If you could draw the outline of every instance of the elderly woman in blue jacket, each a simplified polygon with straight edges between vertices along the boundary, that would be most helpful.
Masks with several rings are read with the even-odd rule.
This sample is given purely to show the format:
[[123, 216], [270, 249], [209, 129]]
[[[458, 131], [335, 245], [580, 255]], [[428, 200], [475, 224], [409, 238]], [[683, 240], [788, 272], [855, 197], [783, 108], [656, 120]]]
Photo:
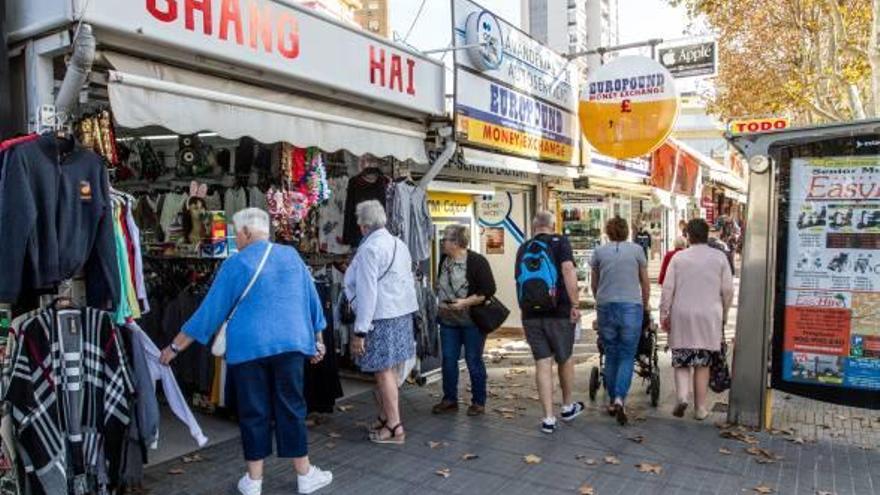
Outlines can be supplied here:
[[[311, 274], [295, 249], [269, 243], [269, 215], [256, 207], [237, 212], [233, 218], [239, 252], [223, 263], [204, 301], [168, 347], [162, 351], [162, 363], [168, 364], [194, 341], [207, 345], [226, 319], [233, 313], [227, 325], [227, 353], [228, 374], [237, 394], [239, 422], [247, 471], [237, 485], [242, 495], [261, 495], [264, 459], [272, 453], [273, 420], [276, 449], [279, 457], [292, 459], [297, 475], [299, 493], [311, 493], [332, 483], [332, 474], [311, 465], [307, 453], [306, 404], [303, 393], [305, 360], [320, 361], [326, 352], [320, 335], [326, 325], [320, 301]], [[249, 291], [245, 292], [253, 277], [254, 282]]]
[[354, 335], [351, 345], [362, 371], [374, 373], [376, 378], [375, 396], [379, 407], [378, 422], [370, 437], [372, 442], [402, 444], [405, 440], [398, 404], [398, 379], [397, 366], [415, 356], [415, 342], [413, 332], [413, 313], [418, 310], [410, 251], [406, 244], [392, 235], [385, 227], [387, 219], [384, 207], [376, 200], [359, 203], [356, 208], [357, 222], [364, 237], [351, 264], [345, 274], [345, 293], [355, 312]]

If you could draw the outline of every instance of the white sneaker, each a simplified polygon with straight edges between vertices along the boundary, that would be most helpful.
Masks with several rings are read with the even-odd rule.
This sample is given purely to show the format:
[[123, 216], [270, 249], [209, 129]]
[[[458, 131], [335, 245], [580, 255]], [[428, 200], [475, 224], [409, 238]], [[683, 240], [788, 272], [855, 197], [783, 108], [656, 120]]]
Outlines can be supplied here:
[[240, 494], [245, 495], [261, 495], [262, 480], [252, 480], [247, 473], [239, 480], [238, 485], [238, 490]]
[[331, 472], [322, 470], [312, 464], [309, 471], [306, 475], [297, 475], [298, 487], [298, 493], [303, 494], [310, 494], [330, 484], [333, 480], [333, 476]]

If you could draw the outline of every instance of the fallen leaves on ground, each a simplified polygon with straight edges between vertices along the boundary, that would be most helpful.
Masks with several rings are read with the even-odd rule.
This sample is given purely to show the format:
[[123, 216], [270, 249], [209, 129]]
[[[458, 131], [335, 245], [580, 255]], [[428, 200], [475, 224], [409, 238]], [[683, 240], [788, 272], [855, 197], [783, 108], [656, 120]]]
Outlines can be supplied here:
[[505, 419], [515, 419], [516, 415], [511, 413], [505, 413], [501, 416]]
[[191, 456], [184, 456], [182, 459], [182, 463], [187, 464], [201, 462], [205, 459], [199, 454], [195, 454]]
[[540, 401], [540, 397], [537, 395], [530, 395], [528, 398], [533, 401]]
[[542, 458], [533, 454], [530, 454], [525, 456], [524, 457], [523, 459], [526, 464], [538, 464], [542, 462]]
[[722, 448], [719, 448], [719, 453], [725, 455], [732, 455], [732, 451], [726, 448]]
[[579, 495], [596, 495], [596, 493], [593, 487], [588, 484], [585, 483], [579, 487], [578, 492]]
[[770, 494], [775, 493], [775, 489], [772, 488], [768, 486], [762, 484], [755, 487], [752, 490], [757, 493], [762, 494]]
[[526, 374], [528, 370], [525, 368], [511, 368], [507, 371], [507, 375], [510, 376], [517, 375]]
[[640, 444], [644, 442], [645, 438], [643, 435], [634, 435], [636, 436], [628, 437], [629, 440], [634, 442]]
[[511, 414], [515, 413], [515, 409], [507, 407], [498, 407], [500, 408], [495, 408], [492, 410], [500, 414]]
[[760, 464], [769, 464], [783, 459], [783, 457], [770, 451], [769, 450], [754, 446], [745, 449], [747, 453], [755, 457], [756, 462]]
[[796, 444], [800, 445], [804, 445], [806, 442], [804, 438], [800, 437], [792, 437], [787, 440], [789, 441]]
[[587, 465], [592, 466], [597, 464], [597, 461], [593, 458], [589, 458], [587, 455], [583, 454], [577, 454], [575, 457], [576, 460], [584, 462]]
[[748, 444], [755, 445], [759, 443], [759, 440], [755, 437], [751, 435], [735, 430], [722, 430], [719, 435], [723, 438], [737, 440]]
[[447, 442], [443, 441], [437, 442], [439, 441], [428, 441], [427, 444], [431, 449], [435, 449], [447, 446], [448, 444]]
[[663, 468], [661, 465], [648, 463], [642, 462], [644, 463], [637, 464], [636, 466], [640, 472], [645, 473], [658, 474], [656, 475], [662, 474]]
[[336, 439], [342, 438], [342, 436], [340, 433], [336, 432], [329, 432], [328, 431], [327, 436], [331, 438]]
[[444, 479], [448, 478], [451, 474], [451, 469], [447, 468], [443, 468], [436, 471], [435, 470], [435, 474], [444, 478]]
[[820, 490], [816, 492], [816, 495], [836, 495], [836, 493], [835, 492]]
[[328, 442], [326, 445], [327, 448], [329, 449], [333, 449], [336, 447], [336, 443], [334, 442]]
[[611, 455], [609, 455], [604, 457], [604, 462], [607, 464], [614, 465], [618, 465], [621, 463], [620, 459], [615, 456]]
[[477, 459], [479, 458], [479, 455], [472, 453], [466, 453], [461, 456], [461, 460], [467, 461]]
[[178, 468], [172, 468], [174, 469], [170, 469], [168, 472], [169, 475], [181, 475], [185, 473], [186, 472], [182, 469]]
[[338, 405], [337, 408], [340, 412], [348, 412], [354, 409], [354, 406], [352, 405]]

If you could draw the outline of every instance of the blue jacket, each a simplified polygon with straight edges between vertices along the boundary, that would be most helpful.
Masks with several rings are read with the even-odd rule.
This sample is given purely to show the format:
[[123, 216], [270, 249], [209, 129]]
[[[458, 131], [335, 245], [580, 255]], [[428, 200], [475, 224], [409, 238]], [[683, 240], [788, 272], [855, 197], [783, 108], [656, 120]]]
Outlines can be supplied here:
[[[309, 270], [295, 249], [275, 244], [260, 275], [251, 290], [241, 302], [233, 318], [227, 326], [227, 363], [232, 365], [287, 352], [299, 352], [308, 356], [316, 355], [316, 335], [326, 327], [322, 306]], [[201, 343], [207, 345], [231, 311], [256, 270], [268, 245], [268, 241], [258, 241], [226, 260], [221, 267], [206, 297], [198, 309], [184, 325], [181, 331]]]

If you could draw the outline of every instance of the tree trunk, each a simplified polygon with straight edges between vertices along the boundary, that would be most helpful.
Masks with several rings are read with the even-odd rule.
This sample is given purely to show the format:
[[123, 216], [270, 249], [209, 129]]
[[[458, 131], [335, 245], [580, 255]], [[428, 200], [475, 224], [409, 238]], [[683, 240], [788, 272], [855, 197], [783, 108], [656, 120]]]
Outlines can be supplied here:
[[868, 42], [868, 57], [871, 69], [871, 83], [870, 112], [872, 117], [880, 116], [880, 46], [880, 38], [880, 4], [880, 0], [872, 0], [872, 20], [871, 33]]

